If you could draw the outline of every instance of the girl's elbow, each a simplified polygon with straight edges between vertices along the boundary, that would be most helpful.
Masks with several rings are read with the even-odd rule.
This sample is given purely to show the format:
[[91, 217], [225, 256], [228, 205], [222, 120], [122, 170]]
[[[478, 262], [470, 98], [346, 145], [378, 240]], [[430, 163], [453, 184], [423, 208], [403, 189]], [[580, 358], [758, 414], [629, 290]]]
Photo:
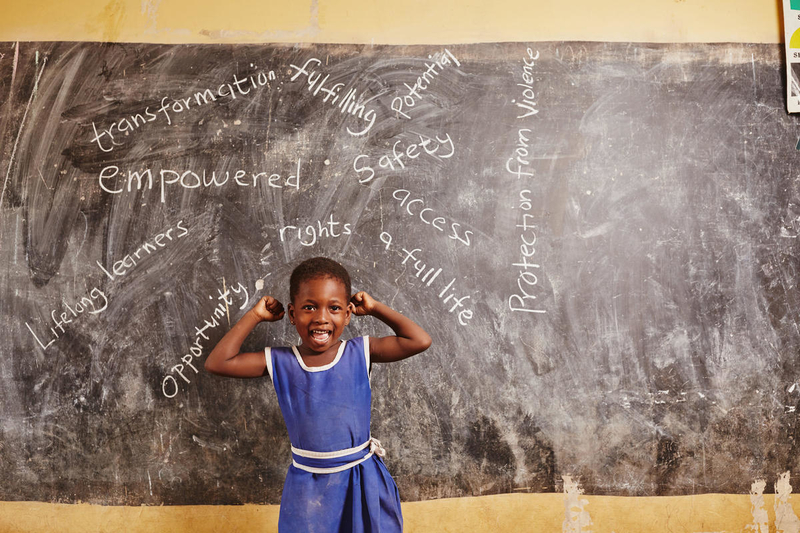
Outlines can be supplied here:
[[420, 349], [419, 351], [420, 353], [426, 350], [431, 346], [432, 342], [431, 338], [428, 334], [424, 334], [426, 335], [421, 339], [420, 340]]
[[204, 370], [212, 374], [218, 375], [220, 374], [220, 370], [217, 365], [214, 364], [210, 359], [206, 359], [205, 363], [204, 364]]

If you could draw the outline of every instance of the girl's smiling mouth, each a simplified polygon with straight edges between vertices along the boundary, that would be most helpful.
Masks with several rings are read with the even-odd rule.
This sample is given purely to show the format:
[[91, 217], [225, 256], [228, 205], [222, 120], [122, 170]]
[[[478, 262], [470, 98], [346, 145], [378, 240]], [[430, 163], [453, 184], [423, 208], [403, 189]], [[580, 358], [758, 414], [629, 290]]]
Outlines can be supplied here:
[[312, 329], [311, 332], [311, 338], [315, 341], [321, 344], [326, 344], [332, 335], [332, 331], [327, 329]]

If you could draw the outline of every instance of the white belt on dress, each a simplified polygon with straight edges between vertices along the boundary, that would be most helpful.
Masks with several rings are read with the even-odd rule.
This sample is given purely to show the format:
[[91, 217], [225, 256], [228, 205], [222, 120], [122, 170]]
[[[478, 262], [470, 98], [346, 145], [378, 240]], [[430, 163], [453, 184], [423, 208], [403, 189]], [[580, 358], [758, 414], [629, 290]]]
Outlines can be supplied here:
[[343, 458], [369, 448], [368, 453], [362, 457], [344, 464], [328, 467], [322, 467], [305, 465], [300, 463], [293, 457], [292, 463], [295, 467], [308, 472], [316, 474], [327, 474], [340, 472], [353, 467], [365, 461], [374, 455], [381, 457], [385, 457], [385, 450], [377, 439], [372, 437], [360, 446], [351, 448], [329, 452], [320, 452], [305, 450], [292, 446], [291, 449], [293, 455], [314, 460], [333, 460]]

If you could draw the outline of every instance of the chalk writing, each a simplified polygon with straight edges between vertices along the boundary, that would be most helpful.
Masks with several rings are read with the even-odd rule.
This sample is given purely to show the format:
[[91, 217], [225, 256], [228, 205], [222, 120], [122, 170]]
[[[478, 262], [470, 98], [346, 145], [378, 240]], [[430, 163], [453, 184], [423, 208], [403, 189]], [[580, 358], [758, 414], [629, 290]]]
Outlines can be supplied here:
[[302, 246], [312, 246], [323, 238], [336, 238], [353, 234], [351, 224], [347, 223], [343, 224], [335, 220], [332, 213], [327, 221], [318, 221], [314, 224], [303, 226], [288, 225], [284, 226], [280, 229], [280, 239], [282, 243], [295, 236]]
[[185, 189], [221, 187], [230, 181], [241, 187], [255, 187], [260, 184], [273, 188], [282, 188], [299, 190], [301, 162], [298, 158], [295, 174], [288, 175], [261, 171], [247, 171], [240, 169], [234, 171], [199, 170], [183, 169], [179, 170], [165, 169], [156, 170], [148, 168], [134, 171], [128, 169], [126, 177], [116, 165], [110, 165], [103, 168], [98, 177], [100, 188], [104, 191], [111, 194], [120, 194], [124, 192], [138, 191], [143, 189], [152, 190], [157, 183], [160, 193], [160, 202], [165, 203], [167, 186], [172, 185]]
[[522, 76], [524, 83], [518, 83], [517, 86], [522, 87], [522, 95], [523, 97], [521, 101], [513, 100], [511, 101], [525, 113], [516, 117], [519, 119], [526, 118], [539, 112], [536, 108], [537, 104], [535, 101], [535, 93], [533, 90], [533, 78], [532, 69], [535, 65], [535, 61], [539, 58], [539, 53], [537, 49], [535, 56], [531, 48], [527, 48], [528, 57], [523, 58], [523, 67]]
[[[425, 206], [423, 198], [415, 198], [411, 199], [412, 193], [405, 189], [397, 189], [392, 194], [393, 198], [399, 201], [401, 207], [405, 206], [405, 212], [413, 216], [418, 216], [425, 223], [441, 232], [445, 232], [448, 222], [446, 218], [437, 215], [433, 208]], [[473, 232], [468, 230], [459, 231], [461, 224], [451, 221], [449, 224], [449, 232], [448, 237], [466, 246], [470, 246]], [[413, 211], [411, 206], [415, 206], [413, 209], [418, 209], [418, 212]]]
[[159, 107], [151, 110], [150, 106], [146, 106], [142, 111], [120, 119], [114, 122], [110, 126], [98, 128], [96, 123], [92, 121], [93, 135], [91, 142], [96, 143], [102, 152], [112, 152], [115, 146], [124, 144], [119, 140], [123, 136], [128, 135], [146, 124], [159, 120], [165, 120], [169, 126], [173, 124], [173, 115], [182, 113], [192, 108], [200, 107], [214, 102], [219, 98], [237, 99], [237, 95], [244, 96], [267, 85], [272, 80], [277, 79], [273, 71], [265, 72], [260, 70], [254, 74], [241, 79], [235, 73], [232, 81], [220, 84], [215, 91], [207, 88], [184, 98], [174, 98], [167, 96], [161, 98]]
[[[62, 300], [63, 307], [59, 310], [53, 309], [50, 314], [52, 320], [54, 324], [49, 330], [52, 335], [46, 334], [43, 338], [50, 341], [45, 345], [40, 336], [36, 334], [28, 322], [24, 323], [40, 347], [45, 350], [54, 343], [66, 332], [67, 324], [71, 324], [84, 313], [92, 315], [98, 314], [104, 311], [108, 305], [108, 299], [101, 289], [95, 287], [90, 290], [88, 295], [83, 297], [79, 300], [71, 305]], [[66, 311], [62, 310], [66, 307]]]
[[[113, 281], [118, 277], [126, 275], [131, 269], [137, 265], [137, 260], [140, 260], [165, 247], [171, 242], [184, 237], [190, 233], [184, 225], [181, 219], [176, 225], [176, 228], [169, 228], [165, 231], [156, 235], [152, 238], [152, 242], [146, 240], [137, 250], [130, 254], [127, 254], [124, 258], [113, 263], [109, 270], [104, 267], [98, 260], [96, 262], [101, 271]], [[173, 232], [177, 228], [178, 231], [173, 236]]]
[[[192, 363], [203, 354], [203, 341], [211, 340], [207, 333], [221, 325], [220, 319], [227, 316], [230, 324], [229, 313], [229, 306], [234, 305], [234, 294], [243, 302], [237, 307], [241, 310], [246, 307], [249, 300], [249, 295], [245, 286], [241, 283], [227, 290], [223, 279], [223, 289], [217, 289], [216, 304], [209, 318], [203, 321], [203, 326], [195, 326], [195, 335], [194, 342], [190, 345], [189, 352], [180, 358], [181, 362], [172, 366], [162, 380], [161, 385], [163, 395], [167, 398], [174, 398], [181, 390], [177, 377], [187, 384], [191, 383], [190, 377], [194, 376], [187, 369], [193, 370], [194, 374], [198, 374], [200, 370]], [[214, 300], [214, 296], [209, 295], [209, 299]]]
[[[458, 322], [461, 326], [466, 326], [473, 317], [473, 310], [468, 306], [471, 295], [467, 294], [457, 298], [455, 294], [464, 294], [456, 289], [456, 278], [453, 278], [439, 290], [443, 283], [444, 277], [440, 282], [434, 283], [443, 271], [443, 269], [423, 263], [419, 257], [423, 250], [419, 248], [409, 250], [402, 248], [402, 258], [401, 265], [411, 266], [415, 276], [423, 283], [423, 287], [430, 290], [445, 308], [448, 313], [456, 314]], [[387, 232], [382, 232], [379, 237], [385, 246], [385, 250], [389, 250], [393, 245], [393, 237]]]
[[524, 177], [531, 177], [535, 174], [522, 168], [530, 165], [530, 160], [528, 159], [529, 153], [528, 149], [530, 145], [528, 136], [532, 130], [528, 128], [520, 128], [518, 131], [517, 142], [514, 151], [514, 155], [508, 158], [506, 165], [506, 171], [520, 179]]
[[520, 259], [511, 265], [522, 269], [518, 271], [516, 282], [518, 290], [509, 296], [508, 305], [510, 310], [533, 313], [545, 313], [546, 310], [534, 308], [536, 297], [532, 292], [538, 283], [538, 276], [533, 272], [540, 269], [541, 265], [527, 261], [536, 253], [536, 225], [532, 224], [533, 215], [527, 212], [533, 208], [529, 197], [531, 190], [521, 190], [519, 198], [519, 206], [522, 213], [522, 223], [514, 226], [519, 229], [519, 237], [522, 243], [519, 247]]
[[[422, 135], [418, 135], [420, 142], [407, 144], [403, 149], [401, 140], [396, 141], [393, 146], [391, 154], [384, 154], [378, 158], [378, 164], [380, 168], [393, 170], [403, 169], [407, 166], [403, 159], [414, 160], [425, 154], [436, 159], [449, 159], [455, 152], [454, 144], [449, 134], [445, 134], [445, 138], [441, 138], [437, 135], [433, 138]], [[360, 176], [359, 183], [367, 183], [375, 178], [376, 172], [369, 164], [369, 155], [361, 154], [354, 159], [353, 165], [354, 169]], [[402, 146], [398, 150], [398, 145]]]
[[313, 91], [313, 96], [319, 96], [322, 92], [322, 102], [338, 108], [342, 114], [346, 113], [361, 120], [367, 124], [364, 129], [354, 131], [347, 127], [347, 132], [351, 135], [357, 137], [365, 135], [374, 125], [376, 118], [375, 109], [367, 108], [363, 92], [359, 97], [357, 89], [351, 87], [344, 93], [344, 97], [339, 101], [345, 84], [341, 82], [325, 86], [331, 75], [327, 74], [322, 78], [323, 73], [315, 71], [313, 67], [319, 66], [322, 62], [317, 58], [309, 58], [302, 67], [290, 63], [290, 68], [296, 71], [289, 81], [293, 82], [303, 75], [306, 79], [309, 93]]
[[[536, 306], [534, 291], [539, 282], [539, 278], [535, 272], [541, 270], [541, 265], [530, 261], [536, 252], [537, 229], [534, 216], [531, 212], [533, 208], [530, 189], [523, 189], [519, 191], [518, 204], [522, 219], [516, 225], [521, 243], [519, 247], [519, 259], [510, 265], [519, 268], [516, 278], [517, 289], [508, 297], [508, 306], [511, 311], [542, 314], [547, 311]], [[514, 154], [506, 160], [505, 170], [519, 179], [534, 177], [534, 172], [529, 167], [531, 162], [529, 148], [532, 129], [525, 127], [520, 127], [517, 132]], [[523, 87], [523, 102], [511, 101], [527, 112], [515, 117], [523, 120], [540, 113], [535, 107], [535, 95], [532, 88], [533, 80], [532, 70], [539, 55], [538, 49], [535, 54], [531, 48], [526, 48], [527, 57], [523, 57], [522, 78], [524, 82], [516, 84]]]
[[405, 107], [406, 109], [414, 107], [418, 102], [422, 100], [424, 94], [437, 76], [444, 70], [446, 66], [454, 65], [460, 67], [461, 65], [457, 58], [446, 48], [444, 50], [428, 57], [433, 63], [425, 62], [426, 71], [417, 78], [413, 86], [406, 83], [404, 84], [408, 92], [404, 95], [395, 97], [392, 101], [391, 108], [398, 115], [411, 119], [407, 112], [402, 111]]
[[[540, 112], [535, 108], [537, 104], [534, 100], [535, 94], [532, 87], [533, 79], [531, 70], [539, 56], [538, 49], [535, 54], [531, 49], [527, 48], [528, 57], [523, 58], [523, 67], [522, 76], [525, 83], [516, 84], [523, 87], [523, 97], [522, 101], [512, 100], [516, 105], [526, 111], [525, 113], [516, 117], [518, 119], [525, 119]], [[528, 149], [530, 145], [528, 136], [532, 130], [524, 127], [518, 130], [517, 141], [513, 156], [509, 157], [506, 163], [506, 170], [520, 179], [524, 176], [529, 177], [533, 176], [533, 173], [522, 169], [530, 165], [529, 154]]]

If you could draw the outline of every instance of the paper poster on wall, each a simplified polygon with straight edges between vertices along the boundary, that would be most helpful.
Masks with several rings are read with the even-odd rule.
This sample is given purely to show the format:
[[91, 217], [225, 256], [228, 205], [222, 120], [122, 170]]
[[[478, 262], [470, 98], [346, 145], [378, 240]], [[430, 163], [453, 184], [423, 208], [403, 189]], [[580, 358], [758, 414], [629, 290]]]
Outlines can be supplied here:
[[800, 0], [783, 0], [783, 13], [787, 66], [787, 109], [789, 113], [793, 113], [800, 112]]

